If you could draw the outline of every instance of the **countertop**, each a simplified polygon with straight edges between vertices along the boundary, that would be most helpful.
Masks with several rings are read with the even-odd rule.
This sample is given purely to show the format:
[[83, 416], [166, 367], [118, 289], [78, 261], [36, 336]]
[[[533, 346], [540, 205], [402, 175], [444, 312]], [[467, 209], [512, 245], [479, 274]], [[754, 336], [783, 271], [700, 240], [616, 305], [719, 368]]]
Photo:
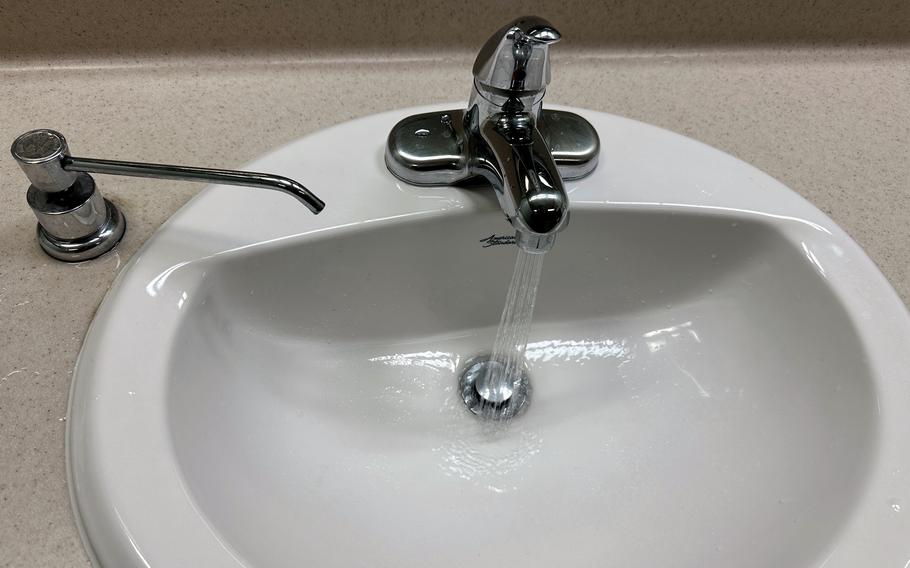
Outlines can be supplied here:
[[[811, 201], [850, 233], [874, 260], [904, 300], [910, 304], [910, 47], [869, 47], [636, 50], [561, 50], [555, 57], [548, 101], [623, 115], [671, 129], [721, 149], [759, 167]], [[454, 51], [335, 56], [132, 58], [30, 64], [9, 60], [0, 67], [0, 141], [11, 142], [21, 131], [47, 126], [64, 132], [75, 155], [220, 167], [236, 167], [283, 143], [344, 120], [384, 110], [468, 98], [472, 53]], [[118, 271], [152, 232], [202, 187], [194, 184], [98, 176], [105, 195], [121, 205], [129, 220], [127, 235], [115, 251], [95, 261], [70, 265], [53, 261], [39, 250], [34, 237], [35, 219], [25, 203], [26, 180], [5, 151], [0, 158], [0, 322], [0, 565], [32, 568], [88, 565], [75, 527], [66, 486], [64, 432], [71, 373], [91, 317]]]

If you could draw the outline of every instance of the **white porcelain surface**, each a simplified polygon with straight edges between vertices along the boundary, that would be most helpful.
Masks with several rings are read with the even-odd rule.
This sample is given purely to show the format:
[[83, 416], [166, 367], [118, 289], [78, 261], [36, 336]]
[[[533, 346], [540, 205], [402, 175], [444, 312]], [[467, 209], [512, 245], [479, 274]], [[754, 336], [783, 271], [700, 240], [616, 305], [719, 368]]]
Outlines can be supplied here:
[[490, 349], [516, 252], [512, 246], [483, 247], [482, 238], [508, 232], [493, 196], [486, 191], [405, 186], [387, 174], [381, 156], [386, 132], [413, 108], [357, 120], [297, 141], [248, 166], [300, 179], [328, 203], [316, 218], [285, 195], [233, 187], [210, 187], [166, 224], [124, 271], [99, 311], [79, 359], [71, 401], [68, 450], [74, 500], [95, 561], [102, 566], [438, 566], [807, 567], [902, 566], [910, 560], [910, 490], [896, 481], [910, 466], [910, 316], [891, 288], [855, 243], [820, 212], [767, 175], [723, 153], [667, 131], [602, 113], [579, 111], [598, 128], [603, 144], [602, 164], [591, 177], [570, 184], [572, 222], [547, 257], [529, 349], [534, 398], [528, 412], [503, 429], [490, 429], [465, 410], [456, 389], [456, 372], [467, 358]]

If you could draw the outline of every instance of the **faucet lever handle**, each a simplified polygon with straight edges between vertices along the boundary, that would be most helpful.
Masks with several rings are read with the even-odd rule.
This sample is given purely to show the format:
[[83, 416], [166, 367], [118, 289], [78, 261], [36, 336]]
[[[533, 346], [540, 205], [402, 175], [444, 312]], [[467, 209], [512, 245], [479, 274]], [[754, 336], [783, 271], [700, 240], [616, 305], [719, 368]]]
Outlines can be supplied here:
[[550, 80], [549, 45], [560, 40], [561, 35], [552, 24], [541, 18], [532, 16], [526, 16], [513, 21], [496, 32], [486, 42], [475, 60], [473, 71], [477, 88], [488, 91], [527, 94], [541, 91], [545, 89]]
[[561, 38], [561, 33], [547, 21], [541, 18], [531, 16], [517, 20], [512, 28], [513, 32], [522, 34], [536, 42], [547, 45], [558, 42]]

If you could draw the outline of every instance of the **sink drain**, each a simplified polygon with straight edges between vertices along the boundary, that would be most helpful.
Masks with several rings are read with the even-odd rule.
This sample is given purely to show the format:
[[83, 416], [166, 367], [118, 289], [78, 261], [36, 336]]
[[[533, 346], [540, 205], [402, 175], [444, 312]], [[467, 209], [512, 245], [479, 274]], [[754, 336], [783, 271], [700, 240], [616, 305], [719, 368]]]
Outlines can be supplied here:
[[506, 381], [501, 385], [494, 385], [489, 379], [504, 370], [504, 364], [488, 357], [481, 357], [469, 361], [459, 380], [459, 385], [463, 400], [470, 411], [483, 418], [499, 420], [511, 418], [521, 413], [530, 403], [531, 387], [526, 368], [522, 368], [510, 381]]

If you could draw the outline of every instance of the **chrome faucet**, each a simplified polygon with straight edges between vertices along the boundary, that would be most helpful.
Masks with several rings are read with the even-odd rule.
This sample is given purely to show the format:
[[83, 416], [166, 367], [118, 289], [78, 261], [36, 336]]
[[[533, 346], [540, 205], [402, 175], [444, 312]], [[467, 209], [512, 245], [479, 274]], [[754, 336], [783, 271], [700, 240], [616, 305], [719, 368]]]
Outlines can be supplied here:
[[480, 50], [473, 67], [474, 83], [467, 109], [427, 113], [408, 117], [398, 123], [390, 132], [385, 156], [387, 167], [399, 179], [415, 185], [455, 185], [478, 177], [486, 180], [493, 188], [506, 218], [515, 229], [517, 245], [531, 252], [545, 252], [554, 245], [556, 234], [569, 222], [568, 199], [562, 180], [582, 178], [596, 168], [599, 152], [599, 139], [595, 129], [583, 118], [573, 113], [542, 109], [542, 102], [550, 77], [549, 46], [560, 39], [560, 33], [544, 19], [524, 16], [498, 30]]
[[11, 145], [12, 155], [31, 183], [27, 192], [27, 200], [38, 220], [37, 234], [39, 243], [45, 252], [56, 259], [73, 262], [92, 259], [112, 249], [122, 239], [126, 224], [125, 217], [114, 204], [102, 197], [90, 173], [203, 182], [278, 190], [294, 197], [314, 213], [318, 213], [326, 206], [319, 198], [298, 182], [282, 176], [262, 173], [72, 157], [62, 133], [47, 129], [38, 129], [21, 134]]

